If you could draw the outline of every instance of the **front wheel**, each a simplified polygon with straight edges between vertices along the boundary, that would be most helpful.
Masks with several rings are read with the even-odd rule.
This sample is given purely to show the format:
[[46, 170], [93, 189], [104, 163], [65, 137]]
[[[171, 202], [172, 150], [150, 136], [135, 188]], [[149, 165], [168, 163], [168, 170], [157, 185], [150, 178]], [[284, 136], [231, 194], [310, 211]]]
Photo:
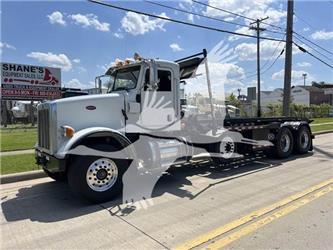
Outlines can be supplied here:
[[92, 156], [77, 156], [73, 161], [68, 171], [68, 181], [70, 186], [75, 193], [93, 202], [102, 202], [110, 200], [122, 192], [122, 177], [127, 168], [123, 160]]

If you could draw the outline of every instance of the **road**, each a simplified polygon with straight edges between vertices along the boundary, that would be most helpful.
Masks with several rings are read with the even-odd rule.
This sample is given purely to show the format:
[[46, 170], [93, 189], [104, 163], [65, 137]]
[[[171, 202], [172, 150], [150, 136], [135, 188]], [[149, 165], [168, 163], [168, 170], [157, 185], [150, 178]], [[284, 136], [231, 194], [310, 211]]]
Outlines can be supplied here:
[[211, 249], [223, 247], [227, 249], [333, 249], [333, 230], [332, 226], [333, 216], [333, 134], [318, 135], [314, 141], [314, 152], [301, 156], [294, 156], [286, 160], [274, 160], [263, 158], [232, 164], [223, 168], [206, 163], [195, 164], [179, 168], [170, 169], [168, 174], [161, 178], [154, 189], [153, 200], [154, 204], [145, 209], [122, 205], [120, 198], [114, 201], [96, 205], [92, 205], [73, 196], [66, 184], [55, 182], [47, 178], [1, 185], [1, 249], [8, 249], [79, 249], [95, 248], [128, 249], [185, 249], [190, 247], [195, 249], [204, 248]]

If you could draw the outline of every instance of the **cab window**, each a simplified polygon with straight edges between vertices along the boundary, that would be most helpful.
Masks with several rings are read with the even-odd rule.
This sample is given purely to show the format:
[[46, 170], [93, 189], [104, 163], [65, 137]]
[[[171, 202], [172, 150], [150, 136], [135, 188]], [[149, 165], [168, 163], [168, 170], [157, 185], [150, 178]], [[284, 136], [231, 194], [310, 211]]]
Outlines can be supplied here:
[[[158, 70], [158, 81], [159, 79], [158, 87], [157, 91], [170, 91], [171, 93], [172, 87], [172, 76], [171, 71], [167, 70]], [[149, 79], [150, 71], [151, 70], [147, 69], [145, 75], [145, 85], [149, 83]], [[146, 88], [145, 89], [146, 91]]]

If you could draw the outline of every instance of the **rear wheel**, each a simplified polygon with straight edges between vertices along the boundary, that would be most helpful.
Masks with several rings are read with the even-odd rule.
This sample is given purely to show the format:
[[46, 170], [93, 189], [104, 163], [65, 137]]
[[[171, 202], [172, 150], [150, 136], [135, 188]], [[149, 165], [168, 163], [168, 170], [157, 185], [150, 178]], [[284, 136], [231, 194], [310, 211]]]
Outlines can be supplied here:
[[286, 128], [287, 127], [282, 127], [279, 131], [276, 137], [275, 145], [274, 149], [274, 153], [276, 157], [281, 158], [287, 158], [292, 153], [293, 147], [293, 137], [291, 132], [290, 129]]
[[306, 126], [302, 126], [298, 131], [296, 137], [296, 144], [295, 142], [296, 149], [295, 147], [296, 152], [300, 154], [304, 154], [308, 152], [310, 150], [312, 142], [311, 134], [309, 128]]

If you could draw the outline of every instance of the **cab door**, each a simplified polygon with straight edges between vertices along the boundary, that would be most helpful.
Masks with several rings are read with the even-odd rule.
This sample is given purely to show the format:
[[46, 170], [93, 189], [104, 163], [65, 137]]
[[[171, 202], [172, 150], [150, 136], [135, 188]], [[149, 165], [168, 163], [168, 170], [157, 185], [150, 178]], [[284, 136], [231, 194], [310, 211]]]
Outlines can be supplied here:
[[150, 71], [148, 67], [145, 72], [144, 83], [141, 93], [141, 109], [140, 122], [143, 127], [148, 130], [156, 130], [160, 131], [169, 130], [175, 130], [171, 127], [175, 122], [177, 118], [177, 109], [176, 104], [179, 103], [175, 101], [177, 97], [176, 92], [175, 83], [175, 79], [174, 74], [171, 68], [157, 68], [157, 86], [153, 89], [148, 87], [149, 82]]

